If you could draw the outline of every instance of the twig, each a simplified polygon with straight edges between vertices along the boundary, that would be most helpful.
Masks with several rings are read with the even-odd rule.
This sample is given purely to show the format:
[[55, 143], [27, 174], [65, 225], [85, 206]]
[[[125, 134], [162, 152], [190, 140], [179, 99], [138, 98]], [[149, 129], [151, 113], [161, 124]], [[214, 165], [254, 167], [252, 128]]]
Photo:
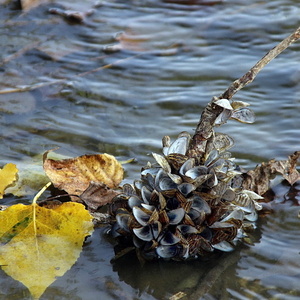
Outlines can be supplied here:
[[300, 38], [300, 27], [298, 27], [292, 34], [283, 40], [276, 46], [272, 49], [260, 60], [245, 74], [240, 78], [234, 81], [231, 85], [219, 98], [220, 99], [224, 98], [227, 99], [231, 99], [233, 95], [245, 86], [253, 81], [258, 73], [271, 61], [275, 58], [288, 47]]
[[27, 85], [21, 86], [14, 88], [12, 88], [0, 90], [0, 95], [3, 94], [15, 93], [31, 91], [36, 89], [60, 83], [64, 83], [68, 80], [66, 79], [61, 79], [53, 81], [39, 83], [31, 85]]
[[40, 44], [41, 43], [40, 41], [38, 42], [31, 43], [27, 45], [13, 54], [8, 56], [1, 61], [0, 62], [0, 66], [1, 66], [14, 59], [22, 55], [29, 50], [30, 50], [34, 48]]

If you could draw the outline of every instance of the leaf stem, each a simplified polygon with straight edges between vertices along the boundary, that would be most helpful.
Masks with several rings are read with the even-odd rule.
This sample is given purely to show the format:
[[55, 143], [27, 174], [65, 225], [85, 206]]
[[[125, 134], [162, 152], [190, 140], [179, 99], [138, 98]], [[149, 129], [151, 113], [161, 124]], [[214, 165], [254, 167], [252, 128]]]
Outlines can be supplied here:
[[36, 204], [37, 201], [42, 194], [52, 183], [53, 182], [49, 182], [37, 193], [32, 202], [32, 204]]

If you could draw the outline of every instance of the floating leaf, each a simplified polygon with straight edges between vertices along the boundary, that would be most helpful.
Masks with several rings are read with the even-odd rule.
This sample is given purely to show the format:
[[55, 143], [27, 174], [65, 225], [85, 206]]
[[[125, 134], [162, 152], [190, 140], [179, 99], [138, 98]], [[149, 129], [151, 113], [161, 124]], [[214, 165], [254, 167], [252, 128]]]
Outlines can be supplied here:
[[0, 222], [1, 226], [0, 231], [0, 264], [3, 271], [16, 280], [20, 281], [28, 288], [35, 299], [39, 299], [49, 285], [56, 280], [57, 276], [62, 276], [77, 260], [80, 254], [85, 237], [91, 234], [93, 230], [92, 218], [82, 204], [71, 202], [67, 202], [53, 209], [42, 208], [36, 204], [28, 205], [19, 204], [9, 207], [5, 210], [0, 212]]
[[103, 183], [110, 188], [116, 188], [122, 180], [124, 171], [120, 163], [116, 160], [114, 156], [108, 154], [86, 155], [75, 158], [59, 160], [48, 159], [47, 157], [49, 150], [44, 155], [44, 170], [56, 188], [64, 190], [68, 193], [71, 194], [81, 195], [89, 186], [91, 181], [98, 183]]
[[17, 169], [15, 164], [11, 163], [7, 163], [3, 168], [4, 169], [0, 169], [0, 199], [2, 199], [4, 194], [5, 189], [9, 186], [15, 181], [17, 180], [17, 175], [18, 169]]

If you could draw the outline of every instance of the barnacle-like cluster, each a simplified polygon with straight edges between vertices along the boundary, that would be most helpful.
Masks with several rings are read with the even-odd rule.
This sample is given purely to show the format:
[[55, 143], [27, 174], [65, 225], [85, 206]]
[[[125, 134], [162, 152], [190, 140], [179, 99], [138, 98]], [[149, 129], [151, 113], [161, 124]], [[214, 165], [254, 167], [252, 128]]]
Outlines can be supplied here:
[[[246, 236], [245, 229], [255, 222], [257, 218], [257, 210], [261, 210], [261, 205], [256, 201], [263, 198], [256, 193], [242, 189], [242, 176], [231, 155], [227, 150], [233, 146], [234, 142], [227, 134], [212, 132], [205, 144], [205, 152], [199, 157], [190, 155], [191, 136], [186, 132], [180, 133], [177, 139], [172, 143], [167, 135], [163, 139], [163, 154], [153, 154], [156, 163], [149, 163], [141, 170], [141, 179], [134, 181], [133, 185], [124, 184], [122, 194], [115, 197], [110, 207], [110, 214], [116, 218], [111, 230], [113, 236], [121, 238], [131, 242], [136, 248], [140, 256], [148, 260], [161, 258], [178, 260], [198, 257], [214, 251], [216, 249], [224, 251], [232, 251], [239, 240]], [[238, 116], [242, 122], [249, 120], [249, 113], [244, 109], [244, 105], [240, 105], [242, 110], [234, 109], [225, 100], [214, 103], [223, 109], [214, 123], [221, 123], [229, 118]]]

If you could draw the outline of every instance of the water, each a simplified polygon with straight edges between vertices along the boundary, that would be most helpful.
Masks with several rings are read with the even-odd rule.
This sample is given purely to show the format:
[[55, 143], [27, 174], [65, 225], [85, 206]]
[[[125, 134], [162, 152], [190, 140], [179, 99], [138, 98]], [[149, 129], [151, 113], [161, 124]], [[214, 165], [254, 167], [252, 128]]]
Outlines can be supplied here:
[[[134, 157], [138, 162], [126, 166], [126, 183], [138, 177], [140, 167], [151, 159], [150, 153], [160, 151], [162, 137], [169, 134], [172, 138], [185, 129], [192, 133], [207, 102], [224, 91], [232, 81], [245, 73], [270, 49], [299, 26], [300, 7], [297, 0], [251, 1], [215, 1], [216, 5], [203, 5], [200, 0], [182, 4], [177, 1], [101, 1], [91, 16], [87, 16], [84, 24], [70, 23], [61, 17], [46, 13], [50, 7], [65, 7], [85, 12], [93, 6], [93, 1], [74, 1], [72, 8], [67, 0], [41, 6], [22, 14], [12, 4], [0, 5], [0, 29], [1, 47], [0, 62], [1, 90], [64, 79], [62, 83], [50, 84], [25, 92], [0, 95], [1, 151], [0, 161], [2, 165], [8, 162], [16, 163], [20, 169], [38, 176], [41, 172], [41, 153], [58, 146], [60, 154], [74, 157], [83, 154], [107, 152], [122, 160]], [[84, 249], [78, 262], [62, 277], [57, 279], [47, 290], [41, 299], [144, 299], [167, 299], [177, 292], [184, 291], [189, 299], [298, 299], [300, 274], [299, 238], [300, 220], [298, 216], [300, 197], [299, 184], [291, 188], [281, 183], [273, 189], [273, 213], [261, 219], [253, 235], [256, 242], [252, 245], [243, 246], [233, 253], [210, 261], [186, 263], [163, 262], [147, 264], [142, 268], [133, 255], [111, 264], [114, 255], [113, 244], [105, 237], [106, 228], [97, 229]], [[257, 117], [256, 122], [250, 126], [231, 121], [219, 129], [235, 138], [235, 146], [232, 150], [239, 164], [248, 169], [271, 158], [284, 159], [300, 148], [300, 84], [299, 57], [300, 45], [298, 41], [262, 70], [254, 82], [236, 94], [234, 99], [249, 102]], [[0, 272], [0, 299], [30, 299], [27, 289]], [[20, 198], [8, 197], [4, 199], [7, 203], [28, 202], [39, 188], [31, 184], [31, 188]], [[110, 68], [98, 69], [112, 63]]]

